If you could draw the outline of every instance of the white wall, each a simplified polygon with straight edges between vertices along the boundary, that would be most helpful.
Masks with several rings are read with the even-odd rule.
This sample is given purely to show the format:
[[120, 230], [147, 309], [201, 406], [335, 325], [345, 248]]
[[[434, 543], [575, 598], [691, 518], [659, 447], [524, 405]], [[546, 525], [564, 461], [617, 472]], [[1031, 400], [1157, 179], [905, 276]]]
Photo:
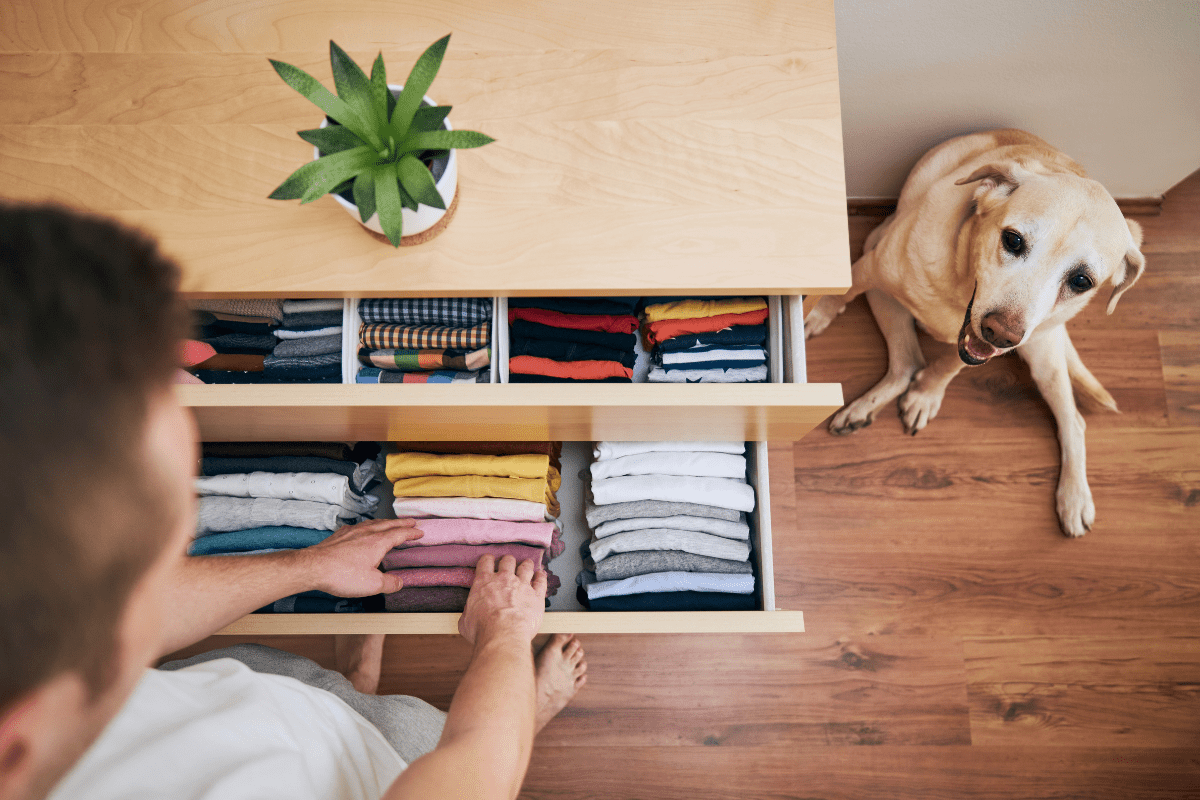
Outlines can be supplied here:
[[1037, 134], [1078, 161], [1117, 198], [1158, 196], [1200, 167], [1200, 0], [836, 0], [838, 51], [848, 196], [853, 197], [896, 197], [908, 171], [927, 148], [952, 135], [995, 127], [1019, 127]]

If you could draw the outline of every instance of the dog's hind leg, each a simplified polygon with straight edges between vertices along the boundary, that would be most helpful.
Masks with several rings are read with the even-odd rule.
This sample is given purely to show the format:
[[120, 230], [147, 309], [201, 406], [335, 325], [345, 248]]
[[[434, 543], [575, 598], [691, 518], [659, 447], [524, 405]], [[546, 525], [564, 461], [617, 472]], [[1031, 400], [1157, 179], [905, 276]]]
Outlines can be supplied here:
[[816, 304], [806, 316], [804, 322], [804, 335], [806, 340], [822, 333], [845, 309], [846, 305], [868, 289], [863, 279], [867, 260], [874, 257], [868, 252], [852, 265], [852, 287], [842, 296], [826, 295], [820, 297]]
[[916, 373], [909, 387], [899, 398], [899, 412], [907, 433], [914, 435], [924, 428], [938, 413], [947, 387], [952, 380], [966, 365], [956, 352], [936, 359], [933, 363]]
[[874, 316], [887, 342], [889, 362], [887, 374], [878, 384], [834, 415], [829, 424], [830, 433], [845, 435], [870, 424], [879, 408], [894, 400], [907, 389], [914, 375], [926, 365], [918, 342], [913, 316], [899, 302], [880, 290], [869, 290], [866, 294]]
[[1072, 537], [1083, 536], [1095, 522], [1095, 508], [1086, 473], [1085, 432], [1086, 424], [1075, 403], [1068, 365], [1068, 353], [1072, 348], [1066, 328], [1061, 325], [1034, 336], [1017, 350], [1029, 366], [1032, 376], [1053, 414], [1057, 425], [1061, 451], [1061, 466], [1056, 498], [1057, 511], [1063, 532]]

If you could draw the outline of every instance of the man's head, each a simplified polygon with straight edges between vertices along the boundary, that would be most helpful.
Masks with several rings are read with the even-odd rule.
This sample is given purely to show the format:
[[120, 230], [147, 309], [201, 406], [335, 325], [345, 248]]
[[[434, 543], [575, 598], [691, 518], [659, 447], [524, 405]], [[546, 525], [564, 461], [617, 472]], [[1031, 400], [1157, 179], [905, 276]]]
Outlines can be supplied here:
[[1046, 170], [1039, 165], [1005, 161], [985, 165], [956, 183], [973, 186], [972, 216], [965, 227], [969, 243], [968, 261], [974, 273], [975, 291], [959, 334], [960, 358], [973, 366], [1026, 341], [1038, 327], [1064, 324], [1082, 309], [1107, 281], [1113, 284], [1107, 311], [1112, 313], [1120, 296], [1138, 280], [1146, 263], [1139, 249], [1142, 239], [1140, 225], [1123, 217], [1115, 201], [1100, 183], [1077, 174]]
[[156, 591], [180, 554], [192, 512], [189, 502], [192, 432], [190, 419], [174, 400], [169, 389], [187, 319], [177, 295], [178, 271], [149, 240], [107, 221], [53, 208], [0, 207], [0, 502], [6, 516], [0, 526], [0, 797], [48, 788], [119, 708], [144, 668], [158, 653]]

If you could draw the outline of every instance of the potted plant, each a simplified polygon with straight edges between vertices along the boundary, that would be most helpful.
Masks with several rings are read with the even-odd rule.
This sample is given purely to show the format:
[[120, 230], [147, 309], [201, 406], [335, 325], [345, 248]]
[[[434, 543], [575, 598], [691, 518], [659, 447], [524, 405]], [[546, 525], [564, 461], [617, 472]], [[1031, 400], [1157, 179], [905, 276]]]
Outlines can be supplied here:
[[450, 36], [446, 36], [431, 45], [418, 59], [404, 85], [388, 85], [382, 53], [375, 58], [370, 77], [332, 40], [329, 49], [336, 96], [302, 69], [271, 59], [272, 66], [286, 83], [326, 112], [321, 127], [297, 132], [302, 139], [314, 145], [314, 160], [296, 170], [268, 196], [273, 199], [300, 199], [303, 205], [329, 193], [365, 226], [385, 236], [397, 248], [404, 239], [431, 229], [447, 216], [447, 196], [452, 204], [457, 196], [457, 149], [480, 147], [495, 140], [479, 132], [453, 130], [446, 118], [452, 107], [437, 105], [425, 95], [441, 64]]

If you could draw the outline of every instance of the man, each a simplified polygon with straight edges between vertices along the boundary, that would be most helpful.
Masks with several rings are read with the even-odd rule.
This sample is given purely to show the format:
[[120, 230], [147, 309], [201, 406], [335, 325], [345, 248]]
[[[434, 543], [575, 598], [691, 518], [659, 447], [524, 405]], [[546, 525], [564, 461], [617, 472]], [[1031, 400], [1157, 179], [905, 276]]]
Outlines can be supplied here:
[[194, 421], [175, 400], [170, 386], [187, 320], [176, 292], [178, 272], [148, 241], [109, 222], [52, 208], [0, 208], [0, 503], [6, 512], [0, 546], [0, 798], [152, 797], [516, 797], [537, 731], [565, 705], [586, 680], [582, 649], [573, 637], [554, 637], [534, 660], [530, 644], [542, 618], [546, 576], [531, 563], [482, 558], [459, 629], [474, 651], [447, 716], [412, 698], [369, 697], [378, 681], [383, 637], [361, 637], [338, 652], [350, 680], [297, 657], [251, 646], [221, 651], [239, 658], [198, 658], [164, 671], [146, 669], [158, 657], [206, 637], [231, 621], [277, 598], [315, 588], [346, 597], [395, 591], [400, 582], [376, 568], [389, 548], [421, 535], [408, 521], [380, 520], [342, 529], [321, 544], [305, 550], [236, 557], [187, 558], [184, 553], [195, 523], [192, 484], [196, 453]]

